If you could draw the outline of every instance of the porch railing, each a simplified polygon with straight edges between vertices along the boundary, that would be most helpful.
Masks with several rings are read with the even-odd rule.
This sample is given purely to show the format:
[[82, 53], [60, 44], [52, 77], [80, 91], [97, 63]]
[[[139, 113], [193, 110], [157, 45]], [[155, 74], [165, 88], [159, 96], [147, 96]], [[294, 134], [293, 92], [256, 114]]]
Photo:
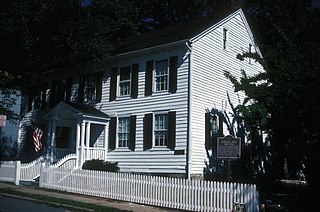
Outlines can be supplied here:
[[84, 149], [85, 160], [91, 160], [96, 159], [105, 160], [106, 152], [105, 148], [98, 148], [94, 147], [91, 147]]
[[62, 148], [54, 148], [53, 150], [53, 154], [56, 161], [57, 161], [65, 157], [66, 155], [75, 153], [75, 150]]

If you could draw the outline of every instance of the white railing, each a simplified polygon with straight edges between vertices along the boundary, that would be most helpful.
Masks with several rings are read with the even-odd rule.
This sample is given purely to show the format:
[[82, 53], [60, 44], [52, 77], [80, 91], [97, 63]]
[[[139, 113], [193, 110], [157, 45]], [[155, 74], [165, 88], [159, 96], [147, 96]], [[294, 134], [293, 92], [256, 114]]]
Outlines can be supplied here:
[[44, 158], [40, 157], [35, 160], [29, 163], [24, 164], [24, 163], [21, 164], [20, 175], [20, 179], [23, 180], [27, 181], [31, 181], [38, 177], [39, 177], [40, 173], [40, 169], [43, 159]]
[[59, 160], [66, 156], [66, 155], [75, 153], [75, 151], [71, 149], [59, 148], [54, 148], [53, 151], [54, 158], [58, 161]]
[[138, 203], [184, 210], [195, 211], [232, 211], [234, 202], [245, 204], [248, 212], [252, 212], [259, 211], [259, 194], [256, 190], [256, 185], [233, 183], [217, 182], [198, 180], [188, 180], [184, 179], [138, 175], [126, 173], [115, 173], [77, 169], [72, 172], [67, 173], [64, 169], [58, 168], [53, 170], [49, 168], [42, 170], [40, 181], [40, 187], [55, 189], [82, 194]]
[[105, 160], [105, 152], [106, 152], [105, 148], [101, 148], [89, 147], [89, 148], [85, 149], [87, 148], [84, 149], [85, 159], [86, 160], [91, 160], [96, 159]]
[[67, 155], [60, 160], [56, 163], [50, 166], [52, 168], [56, 168], [60, 167], [66, 170], [73, 170], [76, 166], [76, 162], [77, 158], [76, 154], [71, 154]]

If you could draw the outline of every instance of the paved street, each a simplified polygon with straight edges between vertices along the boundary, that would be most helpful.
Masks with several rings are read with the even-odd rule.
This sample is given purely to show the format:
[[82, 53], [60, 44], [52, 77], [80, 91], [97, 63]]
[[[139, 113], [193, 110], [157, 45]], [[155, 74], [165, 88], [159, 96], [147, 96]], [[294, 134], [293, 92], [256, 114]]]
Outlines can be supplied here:
[[67, 211], [66, 209], [49, 207], [49, 206], [41, 204], [38, 204], [32, 201], [25, 200], [23, 199], [19, 199], [0, 194], [0, 212], [19, 212], [23, 211], [24, 212], [63, 212]]

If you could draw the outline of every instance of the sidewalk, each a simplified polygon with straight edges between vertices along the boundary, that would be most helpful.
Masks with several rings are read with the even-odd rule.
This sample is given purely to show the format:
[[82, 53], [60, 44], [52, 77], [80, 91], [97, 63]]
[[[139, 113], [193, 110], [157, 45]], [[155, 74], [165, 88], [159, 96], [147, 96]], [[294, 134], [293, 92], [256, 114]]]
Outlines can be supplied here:
[[[116, 208], [122, 210], [130, 211], [135, 212], [173, 212], [178, 210], [169, 209], [137, 204], [128, 202], [125, 202], [96, 197], [82, 195], [71, 193], [66, 193], [68, 192], [63, 193], [52, 190], [45, 190], [38, 187], [30, 186], [17, 186], [13, 184], [0, 182], [0, 189], [8, 188], [20, 192], [31, 194], [36, 194], [45, 196], [58, 198], [71, 200], [79, 202], [98, 205], [108, 207]], [[23, 198], [25, 197], [20, 196], [8, 195], [13, 196], [19, 198]]]

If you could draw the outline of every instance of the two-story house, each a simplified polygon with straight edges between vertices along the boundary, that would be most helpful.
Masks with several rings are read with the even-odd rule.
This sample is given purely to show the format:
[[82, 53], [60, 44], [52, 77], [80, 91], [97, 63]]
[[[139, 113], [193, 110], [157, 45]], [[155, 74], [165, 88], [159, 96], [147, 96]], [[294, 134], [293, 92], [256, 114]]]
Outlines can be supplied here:
[[[245, 95], [233, 92], [232, 84], [224, 75], [225, 69], [239, 77], [241, 68], [251, 75], [263, 71], [261, 65], [249, 60], [240, 61], [235, 56], [245, 52], [259, 52], [242, 9], [238, 9], [224, 16], [208, 17], [185, 24], [181, 24], [151, 31], [123, 40], [116, 50], [114, 56], [103, 65], [103, 70], [83, 72], [81, 68], [63, 69], [45, 73], [44, 82], [30, 91], [29, 95], [25, 99], [24, 117], [20, 124], [19, 138], [25, 149], [32, 148], [32, 143], [30, 123], [32, 119], [43, 128], [46, 134], [45, 143], [52, 158], [59, 158], [61, 154], [76, 153], [78, 160], [76, 164], [80, 167], [85, 160], [98, 158], [118, 163], [121, 171], [157, 174], [175, 174], [189, 177], [202, 174], [206, 157], [205, 145], [206, 135], [206, 109], [214, 107], [231, 111], [227, 103], [227, 91], [233, 103], [237, 104]], [[225, 128], [224, 133], [228, 134], [226, 126], [216, 126]]]

